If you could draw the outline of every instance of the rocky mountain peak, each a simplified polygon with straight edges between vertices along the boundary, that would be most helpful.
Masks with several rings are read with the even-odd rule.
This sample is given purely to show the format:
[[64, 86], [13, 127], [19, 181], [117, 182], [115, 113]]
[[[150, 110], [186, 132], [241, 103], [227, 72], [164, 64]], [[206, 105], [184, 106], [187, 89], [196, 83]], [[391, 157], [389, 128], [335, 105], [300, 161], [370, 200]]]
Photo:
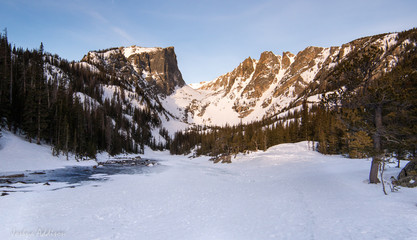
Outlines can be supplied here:
[[250, 57], [248, 57], [237, 67], [231, 72], [221, 76], [209, 83], [208, 83], [201, 87], [201, 90], [210, 90], [217, 91], [221, 89], [225, 90], [223, 95], [227, 95], [235, 84], [238, 85], [234, 87], [241, 88], [241, 84], [235, 82], [245, 82], [253, 73], [255, 69], [256, 60], [255, 60]]
[[281, 66], [281, 62], [280, 58], [270, 51], [267, 51], [262, 53], [258, 62], [254, 73], [252, 78], [250, 82], [245, 89], [242, 94], [247, 96], [249, 98], [259, 98], [269, 87], [275, 79], [275, 75], [277, 75], [280, 70]]
[[176, 55], [173, 47], [162, 48], [158, 47], [152, 48], [147, 48], [135, 46], [127, 47], [114, 48], [101, 51], [93, 51], [88, 53], [82, 60], [96, 66], [100, 69], [104, 69], [108, 72], [113, 73], [122, 79], [133, 82], [140, 80], [145, 81], [142, 85], [149, 88], [156, 94], [168, 95], [172, 94], [177, 87], [181, 87], [185, 85], [185, 82], [179, 69], [177, 63]]
[[295, 56], [293, 64], [291, 64], [291, 73], [294, 74], [298, 72], [301, 69], [305, 67], [312, 67], [315, 63], [314, 59], [316, 59], [318, 55], [318, 54], [322, 52], [324, 48], [320, 47], [313, 47], [311, 46], [301, 51]]
[[249, 57], [243, 61], [241, 65], [239, 65], [237, 75], [241, 76], [245, 79], [249, 78], [252, 73], [253, 73], [254, 69], [254, 63], [257, 61]]
[[[127, 59], [132, 66], [139, 72], [150, 85], [155, 85], [158, 91], [166, 95], [170, 95], [174, 91], [176, 87], [181, 87], [185, 85], [185, 83], [183, 79], [177, 63], [176, 55], [173, 47], [161, 48], [153, 48], [145, 49], [136, 47], [131, 49], [135, 52], [129, 55]], [[124, 50], [125, 54], [129, 52], [128, 50]]]
[[292, 63], [295, 56], [295, 55], [287, 51], [288, 52], [283, 52], [282, 59], [282, 63], [283, 69], [287, 69], [291, 64]]

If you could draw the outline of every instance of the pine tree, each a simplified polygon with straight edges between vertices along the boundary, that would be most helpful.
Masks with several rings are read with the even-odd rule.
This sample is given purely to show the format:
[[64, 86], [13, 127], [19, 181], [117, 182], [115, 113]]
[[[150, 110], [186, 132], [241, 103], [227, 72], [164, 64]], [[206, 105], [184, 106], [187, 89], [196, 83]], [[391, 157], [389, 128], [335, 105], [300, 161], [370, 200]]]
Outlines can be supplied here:
[[10, 82], [11, 70], [11, 50], [10, 46], [8, 42], [7, 33], [7, 29], [4, 29], [4, 35], [0, 34], [0, 128], [4, 123], [3, 121], [10, 117], [10, 88], [11, 80]]
[[312, 133], [310, 116], [309, 112], [309, 108], [306, 99], [304, 99], [302, 103], [301, 116], [300, 135], [300, 140], [305, 140], [309, 141], [311, 138]]
[[43, 43], [41, 43], [38, 54], [37, 53], [34, 72], [35, 84], [35, 90], [36, 112], [36, 140], [37, 144], [40, 144], [41, 139], [43, 136], [43, 132], [47, 127], [48, 110], [47, 107], [47, 88], [46, 81], [44, 75], [44, 60], [43, 62], [44, 52]]
[[354, 158], [366, 158], [370, 156], [371, 154], [373, 142], [372, 144], [372, 138], [364, 131], [359, 131], [354, 133], [351, 139], [348, 144], [349, 150], [349, 157]]

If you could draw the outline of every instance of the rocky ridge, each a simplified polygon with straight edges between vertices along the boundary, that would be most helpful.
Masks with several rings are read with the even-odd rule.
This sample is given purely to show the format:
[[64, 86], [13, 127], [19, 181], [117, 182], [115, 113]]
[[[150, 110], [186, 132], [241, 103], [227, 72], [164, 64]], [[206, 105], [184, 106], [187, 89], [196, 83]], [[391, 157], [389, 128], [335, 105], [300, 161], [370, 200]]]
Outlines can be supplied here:
[[[400, 59], [408, 44], [417, 44], [406, 38], [400, 39], [397, 32], [361, 38], [337, 47], [309, 47], [295, 54], [286, 51], [281, 55], [276, 55], [270, 51], [263, 52], [258, 60], [249, 57], [240, 64], [234, 70], [200, 86], [195, 90], [205, 95], [197, 101], [192, 101], [187, 107], [195, 123], [200, 124], [217, 125], [246, 123], [275, 115], [301, 104], [300, 99], [307, 98], [311, 104], [320, 100], [319, 95], [325, 91], [333, 91], [338, 87], [329, 88], [329, 84], [340, 78], [347, 78], [346, 74], [341, 73], [347, 70], [344, 66], [351, 66], [358, 62], [358, 58], [364, 58], [363, 66], [356, 66], [359, 72], [361, 67], [367, 72], [363, 76], [363, 80], [376, 78], [391, 70]], [[219, 108], [228, 118], [218, 116]], [[178, 94], [175, 98], [182, 98]]]

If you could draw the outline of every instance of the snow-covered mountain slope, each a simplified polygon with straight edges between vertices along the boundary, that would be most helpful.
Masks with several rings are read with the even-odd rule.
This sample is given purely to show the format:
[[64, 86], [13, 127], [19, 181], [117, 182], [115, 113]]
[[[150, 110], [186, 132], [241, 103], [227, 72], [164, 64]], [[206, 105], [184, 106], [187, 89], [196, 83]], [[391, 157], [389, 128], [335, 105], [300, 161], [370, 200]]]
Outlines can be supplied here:
[[[176, 131], [186, 129], [189, 125], [174, 110], [178, 107], [162, 106], [161, 101], [167, 102], [166, 98], [177, 89], [186, 85], [177, 66], [175, 53], [173, 47], [165, 48], [146, 48], [131, 46], [88, 52], [80, 62], [70, 63], [55, 56], [48, 54], [44, 56], [44, 72], [45, 80], [50, 86], [54, 100], [58, 94], [68, 94], [67, 98], [86, 112], [85, 120], [91, 116], [100, 118], [93, 124], [107, 131], [108, 149], [112, 149], [112, 141], [120, 145], [119, 152], [128, 151], [142, 151], [145, 144], [154, 148], [163, 148], [169, 139]], [[98, 138], [102, 139], [105, 134], [101, 134]]]
[[[98, 51], [92, 51], [85, 55], [82, 60], [78, 64], [93, 71], [97, 71], [102, 74], [106, 75], [114, 80], [112, 84], [102, 86], [103, 102], [106, 98], [110, 101], [116, 96], [118, 101], [122, 102], [123, 109], [131, 109], [150, 110], [152, 115], [157, 119], [160, 124], [152, 129], [152, 134], [156, 142], [165, 143], [165, 138], [158, 133], [162, 128], [166, 129], [171, 136], [177, 131], [188, 127], [187, 121], [183, 121], [180, 113], [184, 111], [171, 102], [166, 100], [173, 93], [179, 88], [186, 85], [178, 68], [175, 52], [173, 47], [163, 48], [158, 47], [152, 48], [147, 48], [135, 46], [129, 47], [121, 47]], [[132, 114], [126, 113], [126, 118], [131, 122]], [[166, 103], [161, 106], [161, 102]]]
[[[363, 70], [369, 73], [363, 78], [376, 78], [391, 70], [401, 58], [408, 45], [416, 46], [415, 40], [408, 37], [399, 37], [399, 33], [393, 33], [361, 38], [341, 46], [325, 48], [319, 47], [309, 47], [295, 54], [288, 52], [277, 55], [269, 51], [263, 52], [258, 60], [249, 57], [233, 70], [211, 81], [197, 84], [186, 85], [178, 68], [175, 53], [173, 47], [165, 48], [122, 47], [90, 52], [80, 62], [75, 64], [98, 74], [103, 74], [111, 78], [113, 83], [102, 86], [103, 99], [110, 99], [117, 95], [126, 110], [130, 107], [141, 109], [150, 109], [162, 125], [151, 130], [157, 135], [155, 139], [162, 139], [158, 134], [159, 129], [164, 128], [172, 135], [175, 131], [186, 128], [191, 125], [212, 125], [221, 126], [226, 124], [233, 125], [241, 123], [247, 123], [282, 114], [290, 109], [300, 105], [300, 100], [305, 98], [312, 104], [320, 101], [320, 97], [323, 93], [337, 90], [329, 88], [329, 83], [336, 81], [341, 71], [347, 71], [346, 67], [359, 58], [370, 57], [367, 61], [372, 63]], [[371, 57], [367, 56], [370, 51], [376, 52]], [[88, 99], [81, 94], [76, 93], [83, 99]], [[362, 71], [359, 67], [353, 71]]]
[[[157, 159], [161, 165], [152, 168], [153, 173], [105, 176], [110, 181], [96, 181], [84, 182], [75, 186], [52, 181], [49, 185], [16, 183], [9, 194], [0, 198], [0, 209], [2, 213], [0, 233], [0, 239], [75, 239], [115, 239], [320, 239], [326, 240], [345, 239], [415, 239], [417, 222], [416, 195], [415, 189], [402, 188], [397, 192], [384, 196], [381, 185], [368, 184], [366, 180], [369, 172], [369, 161], [365, 159], [348, 159], [341, 156], [325, 156], [308, 149], [307, 142], [292, 144], [282, 144], [264, 151], [244, 155], [240, 154], [233, 160], [233, 164], [214, 164], [203, 157], [191, 160], [186, 156], [172, 156], [167, 152], [145, 152], [144, 158]], [[386, 178], [398, 174], [399, 169], [392, 167], [385, 171]]]
[[[332, 74], [332, 69], [341, 64], [352, 60], [352, 56], [360, 55], [370, 49], [376, 49], [378, 53], [373, 59], [369, 59], [373, 64], [372, 68], [368, 69], [370, 73], [368, 77], [375, 78], [388, 71], [397, 63], [408, 44], [416, 44], [408, 39], [399, 39], [397, 32], [362, 38], [340, 46], [327, 48], [317, 47], [308, 47], [295, 55], [288, 52], [278, 56], [271, 52], [263, 52], [258, 60], [247, 58], [232, 71], [209, 82], [201, 83], [193, 86], [200, 94], [195, 99], [190, 99], [191, 94], [189, 88], [182, 89], [174, 93], [172, 97], [181, 102], [191, 100], [187, 108], [193, 123], [209, 125], [217, 125], [247, 123], [275, 115], [297, 104], [298, 99], [311, 97], [307, 99], [316, 102], [320, 100], [318, 96], [312, 97], [305, 92], [306, 87], [315, 83], [315, 91], [325, 85], [328, 77]], [[186, 96], [178, 93], [185, 92]], [[314, 92], [323, 93], [318, 91]]]

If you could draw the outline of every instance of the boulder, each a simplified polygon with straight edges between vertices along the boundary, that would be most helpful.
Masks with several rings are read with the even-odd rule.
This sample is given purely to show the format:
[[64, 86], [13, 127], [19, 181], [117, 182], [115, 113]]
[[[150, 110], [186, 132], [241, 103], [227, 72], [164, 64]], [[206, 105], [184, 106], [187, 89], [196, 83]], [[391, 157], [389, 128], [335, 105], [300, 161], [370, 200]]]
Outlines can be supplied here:
[[417, 160], [413, 160], [415, 161], [411, 161], [402, 169], [397, 178], [397, 185], [399, 185], [405, 187], [416, 187], [417, 185]]
[[222, 155], [216, 158], [214, 158], [212, 159], [214, 163], [219, 163], [217, 162], [226, 163], [232, 163], [231, 158], [233, 156], [229, 155], [225, 155], [227, 154], [223, 155]]

